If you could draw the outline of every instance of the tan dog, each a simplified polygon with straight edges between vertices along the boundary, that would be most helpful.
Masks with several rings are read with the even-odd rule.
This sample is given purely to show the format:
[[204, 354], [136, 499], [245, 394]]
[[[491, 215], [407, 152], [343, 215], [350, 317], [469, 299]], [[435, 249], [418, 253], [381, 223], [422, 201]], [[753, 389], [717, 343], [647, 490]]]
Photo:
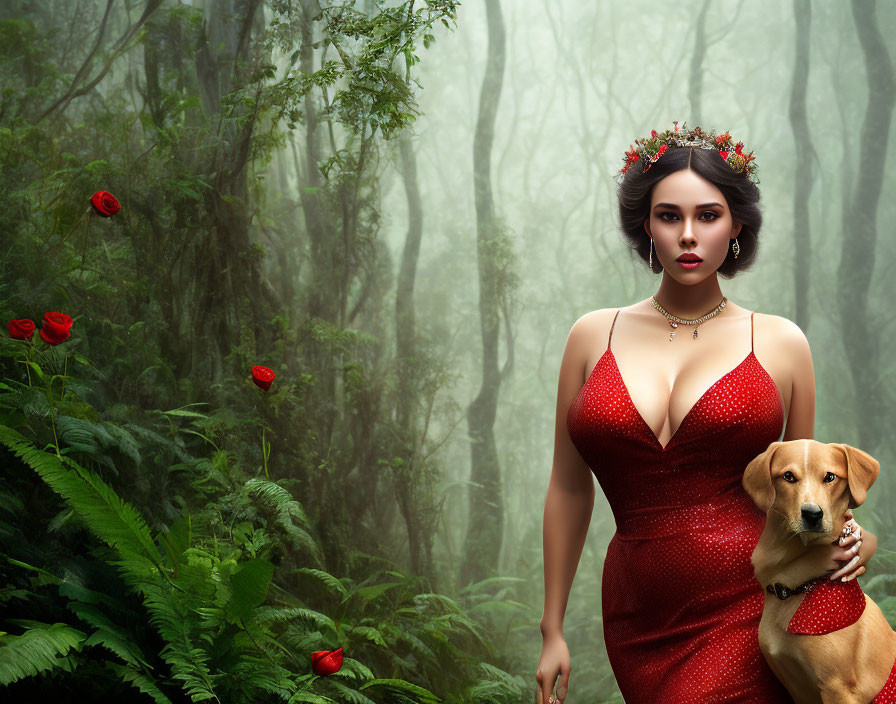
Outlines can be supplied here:
[[[896, 660], [896, 635], [878, 606], [855, 585], [827, 580], [841, 565], [829, 557], [832, 545], [837, 545], [846, 510], [863, 504], [867, 491], [879, 475], [879, 463], [867, 453], [842, 443], [825, 444], [814, 440], [799, 440], [773, 443], [747, 466], [741, 483], [768, 520], [752, 556], [755, 575], [766, 595], [758, 633], [760, 648], [768, 664], [798, 704], [822, 703], [869, 704], [887, 683]], [[828, 619], [829, 632], [789, 632], [795, 612], [808, 595], [804, 586], [816, 589], [812, 602], [794, 620], [814, 624], [815, 612], [820, 622]], [[834, 604], [852, 599], [852, 614], [862, 610], [857, 620], [842, 628], [837, 619], [849, 621], [848, 611]], [[841, 585], [850, 592], [840, 600]]]

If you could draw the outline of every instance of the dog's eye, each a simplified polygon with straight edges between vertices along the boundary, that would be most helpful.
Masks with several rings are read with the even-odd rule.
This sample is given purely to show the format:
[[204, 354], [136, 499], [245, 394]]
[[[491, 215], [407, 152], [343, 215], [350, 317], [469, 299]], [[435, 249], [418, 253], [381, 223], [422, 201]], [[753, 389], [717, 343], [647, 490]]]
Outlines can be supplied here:
[[795, 481], [795, 478], [791, 471], [786, 471], [786, 472], [782, 474], [782, 476], [786, 481], [790, 482]]
[[824, 479], [824, 482], [828, 483], [834, 481], [835, 478], [836, 480], [836, 475], [835, 475], [831, 472], [827, 472]]

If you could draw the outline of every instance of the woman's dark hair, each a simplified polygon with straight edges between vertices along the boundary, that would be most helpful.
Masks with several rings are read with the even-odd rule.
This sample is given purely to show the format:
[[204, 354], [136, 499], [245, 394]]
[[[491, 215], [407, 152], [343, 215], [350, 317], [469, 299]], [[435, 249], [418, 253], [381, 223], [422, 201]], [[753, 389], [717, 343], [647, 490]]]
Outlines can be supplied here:
[[[744, 173], [735, 172], [720, 156], [717, 150], [691, 147], [671, 147], [654, 163], [646, 173], [642, 172], [642, 161], [636, 161], [629, 167], [617, 189], [621, 230], [630, 248], [648, 265], [651, 242], [643, 225], [649, 217], [653, 188], [663, 178], [677, 171], [689, 169], [718, 188], [725, 197], [734, 221], [743, 223], [737, 238], [739, 246], [738, 256], [735, 260], [730, 244], [728, 254], [717, 273], [724, 278], [731, 278], [739, 272], [749, 269], [755, 260], [758, 249], [758, 237], [762, 222], [762, 216], [759, 206], [760, 190]], [[658, 258], [654, 256], [653, 272], [657, 273], [663, 270]]]

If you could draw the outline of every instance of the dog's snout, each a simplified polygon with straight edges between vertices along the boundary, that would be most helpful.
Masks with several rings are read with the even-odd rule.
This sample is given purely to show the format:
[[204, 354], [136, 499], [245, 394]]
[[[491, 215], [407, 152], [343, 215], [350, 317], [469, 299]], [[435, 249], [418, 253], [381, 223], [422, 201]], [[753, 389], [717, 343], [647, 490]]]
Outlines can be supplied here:
[[807, 502], [801, 506], [801, 514], [804, 521], [808, 524], [816, 524], [820, 522], [823, 516], [823, 510], [815, 503]]

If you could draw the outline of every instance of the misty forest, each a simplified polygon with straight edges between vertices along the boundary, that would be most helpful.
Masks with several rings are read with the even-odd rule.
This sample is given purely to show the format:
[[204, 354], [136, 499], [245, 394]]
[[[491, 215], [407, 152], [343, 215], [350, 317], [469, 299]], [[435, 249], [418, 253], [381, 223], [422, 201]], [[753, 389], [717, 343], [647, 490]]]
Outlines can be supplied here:
[[[881, 542], [860, 585], [896, 625], [896, 453], [890, 440], [896, 408], [894, 285], [896, 193], [893, 127], [896, 4], [869, 0], [628, 2], [553, 0], [3, 0], [0, 4], [0, 309], [5, 317], [0, 356], [0, 695], [7, 701], [174, 702], [532, 702], [542, 641], [544, 505], [553, 456], [558, 368], [571, 325], [587, 311], [628, 305], [655, 293], [661, 279], [630, 251], [618, 231], [615, 176], [635, 139], [682, 122], [736, 135], [756, 154], [764, 217], [760, 252], [753, 270], [720, 283], [725, 295], [746, 308], [791, 319], [811, 342], [817, 393], [815, 439], [860, 447], [881, 462], [880, 477], [855, 515]], [[600, 490], [563, 623], [572, 662], [570, 702], [622, 702], [605, 650], [601, 619], [601, 571], [615, 519]]]

